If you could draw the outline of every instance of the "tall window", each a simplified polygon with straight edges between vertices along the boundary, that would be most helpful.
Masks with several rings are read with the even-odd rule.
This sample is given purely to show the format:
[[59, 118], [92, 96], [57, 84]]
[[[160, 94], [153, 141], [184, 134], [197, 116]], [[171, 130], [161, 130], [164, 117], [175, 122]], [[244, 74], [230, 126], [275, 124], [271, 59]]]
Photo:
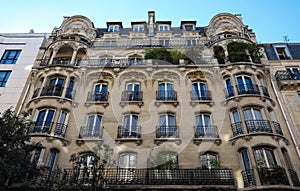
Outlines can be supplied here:
[[118, 163], [119, 167], [118, 174], [118, 179], [124, 181], [129, 181], [134, 178], [135, 174], [135, 170], [137, 166], [137, 157], [136, 153], [123, 153], [119, 155], [119, 159]]
[[200, 113], [200, 114], [196, 116], [196, 127], [195, 131], [196, 138], [205, 137], [214, 137], [214, 138], [218, 137], [218, 135], [217, 128], [211, 125], [211, 118], [210, 114], [206, 113]]
[[55, 114], [55, 110], [51, 109], [42, 109], [37, 112], [35, 116], [34, 125], [32, 131], [34, 133], [50, 133], [53, 122], [54, 114]]
[[67, 128], [68, 116], [68, 112], [64, 110], [62, 110], [59, 115], [58, 121], [56, 127], [55, 131], [55, 135], [61, 136], [64, 137], [66, 133]]
[[247, 187], [251, 185], [255, 185], [255, 181], [254, 172], [253, 172], [249, 156], [248, 150], [247, 149], [243, 149], [239, 151], [241, 152], [240, 153], [242, 160], [244, 168], [244, 171], [242, 171], [245, 187]]
[[160, 115], [159, 122], [160, 124], [159, 129], [158, 138], [169, 137], [167, 138], [177, 136], [177, 129], [175, 121], [175, 115], [171, 114], [162, 114], [164, 115]]
[[126, 101], [141, 101], [142, 99], [140, 89], [140, 84], [135, 82], [131, 82], [126, 84], [126, 90], [123, 95], [123, 100]]
[[208, 169], [219, 168], [218, 158], [217, 153], [211, 152], [207, 152], [205, 153], [201, 155], [200, 154], [201, 167], [205, 169]]
[[138, 134], [138, 125], [137, 127], [138, 119], [138, 115], [132, 114], [127, 114], [123, 116], [123, 127], [121, 129], [121, 137], [128, 137], [137, 138]]
[[259, 147], [261, 148], [255, 148], [254, 151], [254, 155], [256, 162], [257, 166], [260, 167], [268, 167], [268, 168], [277, 166], [278, 164], [275, 157], [274, 150], [273, 148], [263, 147]]
[[96, 84], [94, 87], [94, 101], [107, 101], [107, 85], [108, 87], [107, 83], [98, 83], [100, 84]]
[[64, 82], [65, 80], [63, 78], [57, 77], [55, 78], [50, 79], [50, 80], [47, 86], [43, 88], [42, 94], [40, 95], [45, 96], [61, 96], [62, 94]]
[[71, 78], [69, 82], [65, 97], [69, 99], [74, 99], [74, 78]]
[[160, 83], [159, 84], [157, 98], [159, 100], [176, 100], [176, 94], [174, 90], [173, 84], [169, 82], [162, 82]]
[[0, 71], [0, 87], [5, 87], [11, 73], [11, 71]]
[[82, 138], [100, 138], [101, 134], [102, 116], [98, 114], [90, 114], [92, 115], [88, 115], [87, 120], [87, 125], [86, 127], [82, 127], [81, 130], [80, 134]]
[[231, 126], [232, 126], [233, 135], [236, 136], [240, 134], [243, 134], [243, 130], [241, 121], [240, 116], [238, 110], [234, 109], [236, 110], [233, 110], [230, 114], [231, 122], [232, 122]]
[[36, 147], [29, 153], [28, 157], [30, 157], [30, 161], [32, 164], [36, 164], [38, 167], [41, 166], [42, 161], [44, 156], [45, 150], [45, 148], [40, 147]]
[[46, 166], [49, 168], [49, 172], [50, 172], [54, 169], [56, 162], [58, 154], [59, 151], [56, 149], [51, 149], [48, 157], [47, 164]]
[[192, 96], [193, 94], [192, 100], [208, 100], [210, 99], [210, 95], [209, 95], [207, 90], [206, 83], [202, 82], [194, 82], [192, 85]]
[[234, 92], [232, 83], [230, 78], [226, 78], [228, 79], [225, 79], [225, 85], [226, 89], [225, 90], [225, 94], [226, 98], [234, 96]]
[[15, 64], [21, 52], [21, 50], [5, 50], [5, 51], [0, 61], [0, 64]]
[[245, 120], [246, 125], [249, 133], [256, 132], [267, 132], [271, 133], [272, 131], [270, 127], [269, 121], [265, 120], [265, 116], [263, 112], [260, 109], [256, 108], [246, 108], [248, 109], [244, 109], [243, 112]]
[[257, 86], [253, 84], [253, 81], [251, 77], [247, 76], [239, 76], [235, 79], [237, 79], [238, 89], [238, 93], [241, 94], [257, 94], [258, 92]]

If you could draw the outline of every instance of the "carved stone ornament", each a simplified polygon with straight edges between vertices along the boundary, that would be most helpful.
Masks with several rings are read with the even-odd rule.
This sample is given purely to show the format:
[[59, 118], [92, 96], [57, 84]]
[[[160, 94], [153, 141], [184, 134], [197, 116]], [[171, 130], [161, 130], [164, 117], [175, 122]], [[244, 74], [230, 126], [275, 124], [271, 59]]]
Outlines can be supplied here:
[[124, 80], [128, 80], [135, 81], [133, 80], [145, 81], [146, 84], [146, 81], [147, 77], [144, 73], [132, 71], [131, 72], [127, 72], [120, 75], [119, 84], [120, 87], [121, 85], [121, 84]]

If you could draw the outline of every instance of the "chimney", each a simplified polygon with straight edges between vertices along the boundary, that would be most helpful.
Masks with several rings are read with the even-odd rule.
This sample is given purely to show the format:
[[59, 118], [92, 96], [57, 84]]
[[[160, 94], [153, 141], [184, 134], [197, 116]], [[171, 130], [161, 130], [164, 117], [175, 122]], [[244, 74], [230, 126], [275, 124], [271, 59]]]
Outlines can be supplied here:
[[155, 20], [155, 12], [153, 11], [148, 11], [148, 36], [154, 36], [154, 32]]

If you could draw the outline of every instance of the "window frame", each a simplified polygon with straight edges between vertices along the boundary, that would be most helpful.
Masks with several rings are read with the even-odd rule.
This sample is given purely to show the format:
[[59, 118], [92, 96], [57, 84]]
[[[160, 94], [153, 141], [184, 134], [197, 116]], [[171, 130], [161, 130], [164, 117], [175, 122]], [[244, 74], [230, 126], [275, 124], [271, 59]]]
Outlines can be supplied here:
[[[286, 45], [275, 45], [274, 47], [273, 45], [274, 51], [278, 60], [287, 60], [292, 59], [292, 57], [288, 48]], [[278, 52], [278, 49], [282, 49], [283, 50], [283, 54], [280, 52]]]
[[[13, 71], [6, 70], [8, 71], [4, 70], [1, 70], [0, 73], [1, 74], [3, 74], [3, 78], [1, 78], [0, 79], [0, 87], [6, 87], [6, 85], [12, 72]], [[1, 75], [0, 76], [1, 77]]]
[[118, 25], [109, 25], [108, 28], [108, 32], [119, 32], [120, 30], [120, 26]]
[[[276, 148], [275, 148], [268, 146], [263, 146], [259, 147], [253, 148], [253, 153], [256, 164], [258, 168], [272, 168], [281, 165]], [[256, 151], [259, 151], [263, 154], [259, 157], [263, 157], [261, 159], [262, 160], [264, 161], [259, 161], [260, 159], [258, 158], [257, 158], [260, 153], [257, 153], [256, 155]], [[274, 161], [271, 161], [270, 157], [272, 157], [272, 160]], [[264, 163], [265, 164], [260, 164], [260, 163]], [[272, 163], [274, 164], [269, 164]]]
[[[218, 153], [210, 151], [209, 151], [207, 152], [206, 152], [202, 154], [199, 155], [201, 156], [199, 156], [201, 168], [208, 169], [214, 169], [218, 167], [214, 167], [212, 163], [211, 165], [211, 161], [214, 160], [219, 161]], [[203, 161], [202, 157], [206, 157], [205, 158]], [[204, 161], [205, 163], [205, 164], [203, 163]]]
[[[15, 49], [8, 49], [10, 50], [5, 50], [1, 58], [0, 63], [1, 64], [16, 64], [17, 61], [22, 51], [23, 50], [18, 49], [14, 50]], [[10, 56], [11, 52], [15, 52], [15, 53], [12, 57]]]
[[133, 24], [132, 31], [135, 32], [144, 32], [145, 30], [145, 26], [141, 24], [135, 24], [134, 26]]
[[158, 27], [158, 31], [170, 31], [170, 25], [166, 24], [159, 24]]

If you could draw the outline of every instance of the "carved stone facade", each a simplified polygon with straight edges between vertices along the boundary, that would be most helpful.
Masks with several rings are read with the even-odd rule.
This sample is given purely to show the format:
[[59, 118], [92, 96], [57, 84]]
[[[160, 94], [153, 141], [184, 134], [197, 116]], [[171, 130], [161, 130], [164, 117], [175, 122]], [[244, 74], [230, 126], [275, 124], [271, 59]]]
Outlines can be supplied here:
[[[130, 169], [134, 179], [122, 181], [122, 189], [161, 189], [204, 190], [208, 188], [224, 190], [249, 189], [277, 189], [288, 190], [296, 186], [300, 167], [298, 154], [271, 83], [268, 59], [259, 57], [259, 63], [252, 61], [250, 49], [245, 51], [245, 56], [250, 60], [231, 62], [226, 58], [231, 54], [227, 49], [229, 42], [241, 42], [247, 45], [256, 45], [255, 34], [241, 21], [241, 15], [234, 15], [226, 13], [219, 14], [212, 18], [208, 26], [198, 28], [195, 21], [182, 21], [181, 27], [173, 27], [169, 21], [155, 21], [155, 12], [149, 12], [149, 22], [133, 22], [131, 27], [124, 29], [121, 22], [107, 22], [107, 28], [96, 28], [89, 19], [83, 16], [66, 17], [61, 26], [52, 32], [45, 45], [40, 51], [29, 82], [29, 92], [22, 110], [32, 111], [33, 128], [31, 132], [32, 142], [41, 143], [40, 165], [48, 166], [51, 170], [55, 166], [66, 168], [72, 168], [69, 158], [72, 153], [84, 153], [91, 152], [93, 147], [99, 143], [109, 144], [114, 150], [114, 159], [119, 172]], [[145, 50], [160, 48], [163, 46], [172, 51], [176, 49], [189, 56], [175, 63], [145, 58]], [[159, 170], [155, 172], [157, 184], [152, 183], [153, 177], [148, 177], [147, 182], [140, 186], [138, 172], [143, 169], [160, 168], [171, 160], [173, 165], [162, 171], [168, 175], [157, 178]], [[194, 173], [207, 173], [189, 179], [191, 185], [177, 174], [180, 168], [184, 172], [191, 172], [185, 175], [189, 177]], [[167, 153], [167, 161], [162, 160], [158, 165], [156, 159], [162, 153]], [[120, 182], [105, 185], [110, 189], [118, 189]], [[203, 177], [211, 177], [213, 173], [215, 182], [205, 182]], [[278, 170], [285, 172], [278, 177]], [[222, 52], [217, 55], [217, 47]], [[191, 181], [200, 179], [198, 183]], [[268, 175], [262, 173], [263, 169]]]

